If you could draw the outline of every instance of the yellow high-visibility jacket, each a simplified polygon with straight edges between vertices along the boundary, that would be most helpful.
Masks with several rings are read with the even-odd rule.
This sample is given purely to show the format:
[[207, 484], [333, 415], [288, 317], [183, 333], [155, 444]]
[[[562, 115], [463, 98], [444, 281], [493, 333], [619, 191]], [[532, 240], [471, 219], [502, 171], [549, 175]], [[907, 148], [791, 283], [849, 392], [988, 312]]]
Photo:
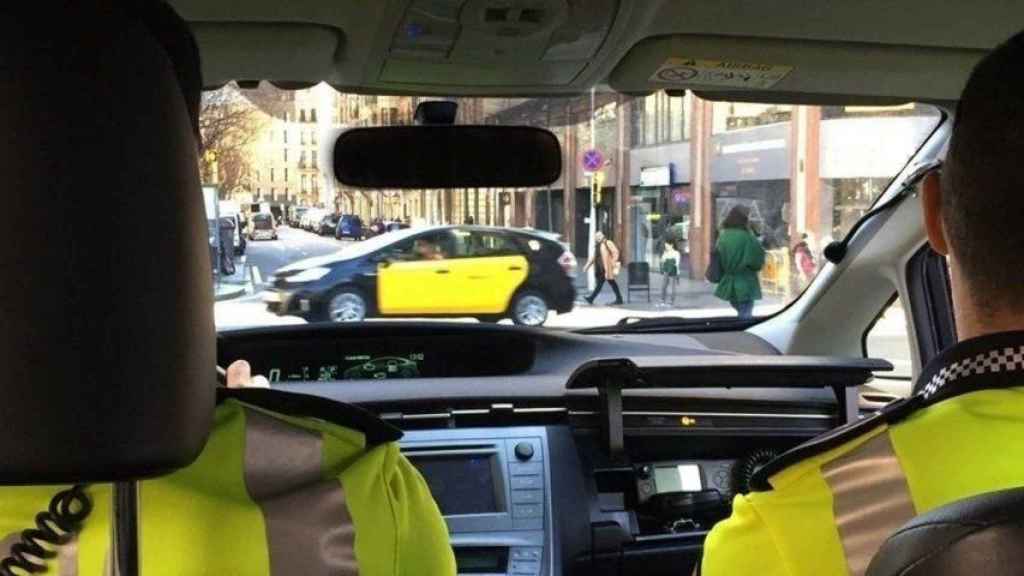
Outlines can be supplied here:
[[913, 517], [949, 503], [982, 493], [1024, 485], [1024, 331], [991, 335], [961, 342], [929, 363], [921, 375], [922, 390], [913, 397], [886, 407], [878, 414], [828, 434], [786, 454], [759, 472], [760, 490], [734, 498], [732, 516], [714, 527], [705, 542], [701, 576], [861, 576], [887, 536]]
[[[140, 572], [144, 575], [371, 575], [456, 574], [446, 526], [423, 478], [402, 455], [395, 441], [401, 433], [357, 408], [318, 398], [269, 390], [222, 390], [211, 435], [199, 458], [187, 468], [139, 484]], [[85, 489], [94, 506], [75, 541], [60, 548], [57, 558], [49, 561], [52, 574], [102, 575], [109, 573], [111, 561], [111, 486], [94, 484]], [[46, 510], [52, 496], [64, 487], [32, 487], [0, 488], [0, 558], [7, 556], [23, 530], [33, 526], [36, 513]]]

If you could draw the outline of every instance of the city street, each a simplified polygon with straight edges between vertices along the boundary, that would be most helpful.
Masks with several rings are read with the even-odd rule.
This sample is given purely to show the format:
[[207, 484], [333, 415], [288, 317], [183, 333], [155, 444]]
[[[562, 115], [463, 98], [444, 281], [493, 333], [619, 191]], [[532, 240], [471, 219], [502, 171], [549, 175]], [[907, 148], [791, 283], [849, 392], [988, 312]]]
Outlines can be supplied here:
[[[245, 294], [238, 298], [217, 302], [215, 309], [218, 328], [235, 328], [303, 323], [302, 319], [291, 317], [279, 317], [268, 312], [260, 299], [260, 293], [275, 270], [295, 261], [327, 254], [342, 249], [352, 241], [340, 241], [294, 228], [280, 227], [278, 231], [279, 239], [272, 241], [249, 241], [245, 257], [237, 262], [237, 274], [224, 280], [225, 284], [244, 287]], [[728, 316], [734, 314], [732, 308], [710, 295], [711, 287], [702, 281], [687, 281], [691, 286], [681, 285], [676, 307], [658, 305], [658, 285], [652, 287], [652, 302], [648, 302], [646, 293], [633, 293], [630, 303], [620, 306], [608, 305], [613, 298], [610, 288], [606, 287], [593, 306], [580, 301], [572, 312], [560, 315], [552, 313], [545, 326], [555, 328], [579, 328], [611, 325], [627, 316], [644, 318], [649, 317], [681, 315], [688, 317]], [[755, 306], [755, 314], [766, 315], [781, 309], [781, 303], [773, 302]], [[501, 322], [510, 325], [510, 319]]]
[[[268, 312], [260, 297], [267, 279], [280, 267], [299, 260], [327, 254], [342, 249], [351, 242], [316, 235], [299, 229], [279, 227], [279, 240], [249, 242], [244, 260], [238, 262], [236, 275], [226, 280], [244, 288], [244, 295], [215, 303], [217, 329], [232, 329], [249, 327], [303, 324], [304, 320], [297, 317], [280, 317]], [[640, 318], [666, 316], [703, 317], [730, 316], [734, 314], [733, 309], [711, 296], [711, 286], [703, 281], [687, 280], [681, 284], [676, 307], [662, 306], [657, 303], [660, 285], [655, 281], [652, 290], [653, 303], [647, 303], [646, 293], [633, 294], [633, 302], [620, 306], [607, 305], [613, 297], [607, 287], [594, 306], [579, 301], [574, 310], [566, 314], [551, 314], [545, 328], [581, 328], [612, 325], [627, 316]], [[905, 320], [901, 308], [892, 308], [880, 319], [868, 340], [869, 354], [888, 359], [896, 365], [896, 374], [910, 374], [910, 367]], [[760, 301], [755, 308], [755, 315], [768, 315], [782, 309], [783, 303], [776, 301]], [[455, 321], [477, 322], [469, 318]], [[511, 320], [502, 320], [502, 324], [511, 324]], [[895, 388], [904, 384], [893, 383]]]
[[299, 229], [282, 226], [278, 228], [279, 239], [275, 241], [249, 241], [246, 253], [246, 263], [251, 268], [258, 270], [257, 281], [264, 281], [277, 269], [298, 260], [320, 256], [335, 252], [352, 242], [340, 241], [328, 236], [321, 236]]

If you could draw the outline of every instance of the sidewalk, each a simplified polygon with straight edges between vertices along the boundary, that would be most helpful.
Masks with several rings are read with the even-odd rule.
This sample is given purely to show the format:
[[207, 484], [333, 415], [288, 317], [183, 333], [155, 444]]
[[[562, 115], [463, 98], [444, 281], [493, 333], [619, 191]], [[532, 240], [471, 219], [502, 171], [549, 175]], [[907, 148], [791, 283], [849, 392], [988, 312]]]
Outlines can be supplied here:
[[252, 287], [249, 267], [246, 263], [246, 257], [244, 255], [235, 259], [235, 273], [231, 275], [221, 275], [214, 278], [215, 296], [215, 301], [222, 301], [242, 297], [252, 292]]
[[[618, 276], [618, 283], [625, 303], [616, 308], [627, 310], [638, 311], [703, 310], [732, 310], [730, 304], [714, 296], [715, 285], [703, 279], [679, 278], [674, 304], [662, 305], [661, 293], [663, 274], [652, 271], [650, 275], [650, 301], [647, 288], [636, 288], [628, 294], [627, 275], [624, 271]], [[782, 297], [766, 293], [762, 300], [757, 301], [757, 306], [776, 308], [784, 306], [787, 302]], [[614, 293], [607, 283], [595, 301], [595, 306], [607, 305], [614, 301]], [[579, 300], [583, 300], [589, 293], [586, 287], [587, 274], [577, 276], [575, 283]]]

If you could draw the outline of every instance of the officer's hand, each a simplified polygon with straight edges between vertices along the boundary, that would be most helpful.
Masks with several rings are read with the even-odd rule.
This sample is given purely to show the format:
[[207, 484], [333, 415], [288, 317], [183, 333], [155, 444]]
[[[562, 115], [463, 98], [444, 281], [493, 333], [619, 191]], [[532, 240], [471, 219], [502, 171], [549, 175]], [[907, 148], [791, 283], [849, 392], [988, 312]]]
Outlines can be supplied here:
[[251, 365], [246, 360], [237, 360], [229, 365], [226, 371], [226, 384], [228, 388], [269, 388], [269, 381], [261, 375], [251, 376]]

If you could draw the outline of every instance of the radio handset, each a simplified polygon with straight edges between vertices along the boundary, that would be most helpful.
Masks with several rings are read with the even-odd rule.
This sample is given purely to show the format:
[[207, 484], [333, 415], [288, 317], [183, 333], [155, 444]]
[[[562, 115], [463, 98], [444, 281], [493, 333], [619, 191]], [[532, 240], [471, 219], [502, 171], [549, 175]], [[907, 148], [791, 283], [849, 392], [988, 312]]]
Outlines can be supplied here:
[[29, 574], [47, 571], [47, 561], [57, 557], [58, 547], [67, 544], [80, 532], [83, 522], [92, 511], [92, 503], [85, 491], [86, 486], [80, 484], [57, 493], [51, 500], [47, 510], [37, 514], [35, 518], [36, 527], [22, 530], [19, 541], [11, 546], [9, 555], [0, 562], [0, 576], [16, 576], [15, 568]]

